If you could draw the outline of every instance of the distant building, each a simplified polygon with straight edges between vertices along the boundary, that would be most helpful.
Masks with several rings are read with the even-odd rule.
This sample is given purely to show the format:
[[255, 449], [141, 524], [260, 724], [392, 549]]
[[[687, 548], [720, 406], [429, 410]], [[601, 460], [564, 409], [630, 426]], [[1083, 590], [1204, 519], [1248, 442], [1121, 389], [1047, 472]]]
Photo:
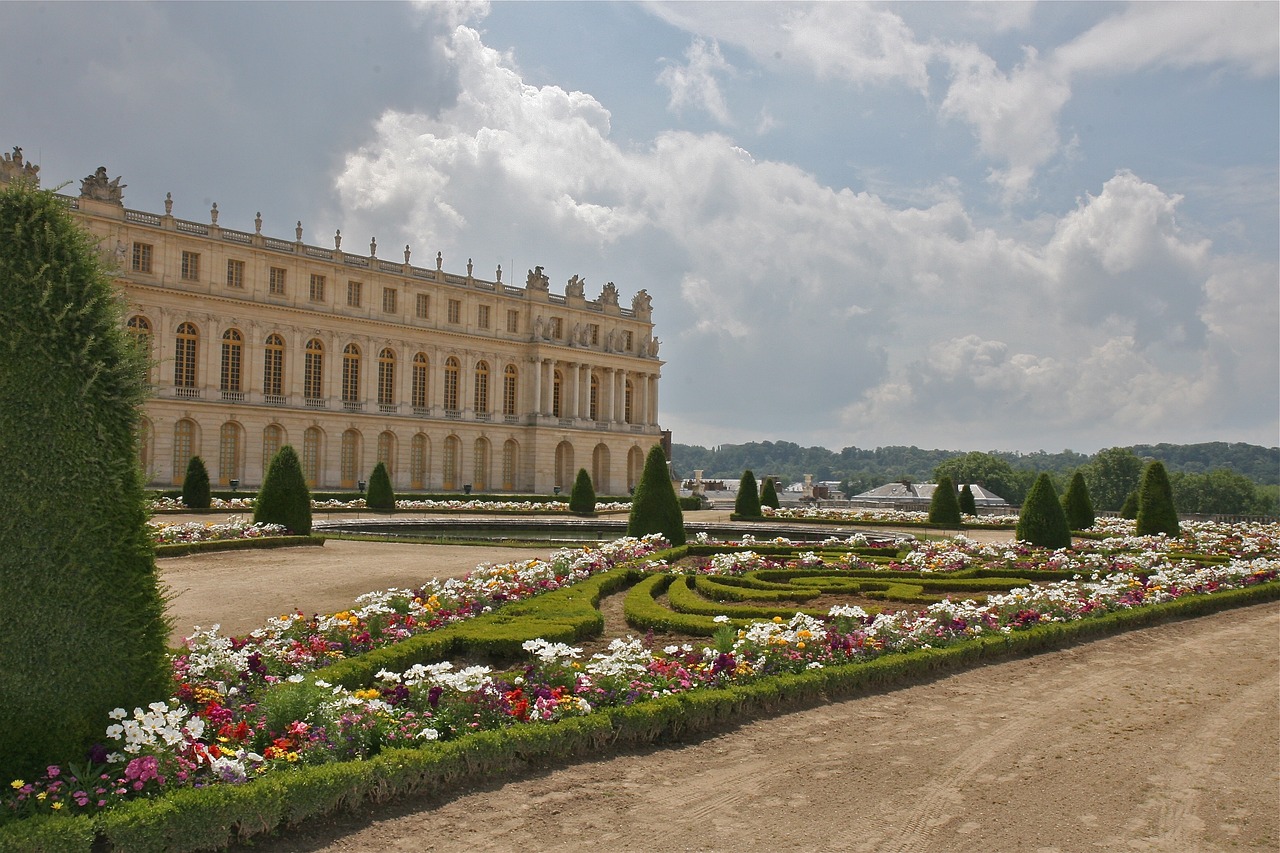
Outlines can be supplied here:
[[[927, 506], [931, 501], [936, 487], [935, 483], [907, 483], [897, 482], [887, 484], [854, 496], [850, 500], [851, 504], [869, 506], [891, 506], [900, 505], [904, 507]], [[980, 509], [986, 507], [1008, 507], [1007, 500], [976, 484], [970, 484], [970, 489], [974, 497], [976, 506]], [[963, 489], [963, 484], [959, 484], [956, 489]]]

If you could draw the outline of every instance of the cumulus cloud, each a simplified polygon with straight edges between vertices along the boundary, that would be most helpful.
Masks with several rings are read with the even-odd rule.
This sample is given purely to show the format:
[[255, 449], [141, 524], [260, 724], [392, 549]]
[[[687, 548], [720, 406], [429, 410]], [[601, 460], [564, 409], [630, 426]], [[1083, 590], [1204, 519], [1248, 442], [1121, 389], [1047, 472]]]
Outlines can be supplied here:
[[701, 38], [695, 38], [685, 53], [686, 63], [682, 65], [668, 62], [656, 80], [670, 91], [669, 109], [678, 113], [687, 108], [703, 110], [722, 125], [732, 125], [732, 119], [717, 79], [717, 74], [732, 73], [734, 69], [723, 57], [718, 45], [713, 41], [709, 44]]

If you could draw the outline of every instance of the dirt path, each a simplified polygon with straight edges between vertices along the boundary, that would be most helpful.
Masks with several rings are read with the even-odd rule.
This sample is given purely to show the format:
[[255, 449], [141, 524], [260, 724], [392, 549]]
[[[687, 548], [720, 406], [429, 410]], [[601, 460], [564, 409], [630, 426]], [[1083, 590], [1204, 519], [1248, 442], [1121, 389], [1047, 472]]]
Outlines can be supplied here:
[[1045, 655], [988, 666], [926, 684], [766, 720], [680, 747], [656, 749], [538, 773], [440, 801], [421, 799], [355, 818], [321, 822], [252, 849], [269, 853], [309, 851], [479, 851], [595, 849], [605, 851], [1013, 851], [1201, 851], [1280, 848], [1280, 605], [1269, 604], [1139, 631]]

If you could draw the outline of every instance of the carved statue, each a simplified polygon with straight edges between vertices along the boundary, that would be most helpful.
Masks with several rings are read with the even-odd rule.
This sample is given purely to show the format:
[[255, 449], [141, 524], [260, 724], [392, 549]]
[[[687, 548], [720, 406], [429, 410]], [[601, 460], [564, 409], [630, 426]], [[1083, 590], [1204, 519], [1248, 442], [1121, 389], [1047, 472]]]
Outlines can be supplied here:
[[573, 277], [568, 280], [565, 291], [565, 295], [571, 297], [577, 297], [582, 298], [584, 294], [585, 279], [581, 279], [576, 273]]
[[38, 172], [40, 167], [36, 164], [24, 162], [21, 148], [15, 145], [12, 155], [6, 153], [0, 160], [0, 182], [10, 182], [22, 179], [33, 182], [37, 187], [39, 183]]
[[410, 245], [406, 243], [404, 250], [404, 262], [407, 266], [410, 262], [411, 252]]
[[164, 203], [165, 213], [166, 216], [172, 216], [173, 201], [171, 192], [167, 192]]
[[94, 174], [82, 179], [81, 197], [122, 204], [123, 190], [127, 185], [120, 184], [121, 176], [110, 180], [105, 166], [99, 166]]
[[657, 358], [658, 356], [661, 341], [655, 337], [648, 343], [648, 353], [650, 357]]
[[442, 270], [443, 259], [442, 258], [442, 252], [438, 250], [436, 258], [436, 267], [437, 271]]
[[304, 230], [302, 224], [299, 219], [296, 224], [295, 230], [296, 242], [302, 242]]
[[602, 304], [609, 305], [618, 305], [618, 291], [616, 285], [612, 282], [607, 282], [602, 291], [601, 298]]
[[538, 316], [535, 320], [533, 326], [533, 336], [535, 340], [544, 339], [544, 322], [542, 317]]
[[377, 249], [376, 238], [371, 238], [370, 247], [369, 253], [371, 258], [376, 257]]
[[219, 213], [216, 201], [214, 202], [210, 210], [211, 224], [216, 226], [218, 223], [218, 217]]
[[526, 283], [526, 288], [531, 290], [546, 291], [549, 289], [549, 277], [543, 273], [543, 267], [539, 265], [532, 270], [528, 271]]
[[334, 238], [335, 246], [335, 250], [341, 250], [341, 242], [342, 238], [340, 229], [336, 229]]
[[633, 311], [638, 315], [647, 314], [651, 312], [651, 298], [645, 289], [641, 289], [634, 296], [632, 302]]

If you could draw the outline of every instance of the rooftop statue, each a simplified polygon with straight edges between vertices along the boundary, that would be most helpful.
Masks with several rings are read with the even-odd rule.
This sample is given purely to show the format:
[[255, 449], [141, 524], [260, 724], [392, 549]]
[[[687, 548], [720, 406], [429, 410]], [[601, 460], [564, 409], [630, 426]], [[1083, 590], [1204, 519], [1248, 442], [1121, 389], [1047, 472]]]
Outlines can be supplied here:
[[607, 282], [603, 288], [600, 300], [603, 304], [610, 305], [618, 305], [618, 291], [616, 285], [612, 282]]
[[105, 166], [99, 166], [94, 174], [88, 176], [82, 180], [81, 197], [122, 204], [123, 190], [127, 185], [120, 184], [121, 176], [110, 180]]
[[28, 163], [24, 161], [21, 147], [14, 146], [12, 154], [4, 154], [0, 159], [0, 181], [11, 182], [21, 179], [31, 181], [38, 186], [39, 182], [38, 173], [40, 167], [33, 163]]
[[543, 267], [539, 265], [532, 270], [528, 271], [526, 283], [527, 289], [545, 291], [549, 290], [549, 277], [543, 273]]
[[572, 278], [569, 279], [565, 289], [565, 295], [582, 298], [584, 294], [585, 279], [581, 279], [576, 273]]
[[638, 315], [643, 315], [651, 312], [651, 298], [646, 289], [641, 289], [634, 296], [632, 302], [633, 311]]

